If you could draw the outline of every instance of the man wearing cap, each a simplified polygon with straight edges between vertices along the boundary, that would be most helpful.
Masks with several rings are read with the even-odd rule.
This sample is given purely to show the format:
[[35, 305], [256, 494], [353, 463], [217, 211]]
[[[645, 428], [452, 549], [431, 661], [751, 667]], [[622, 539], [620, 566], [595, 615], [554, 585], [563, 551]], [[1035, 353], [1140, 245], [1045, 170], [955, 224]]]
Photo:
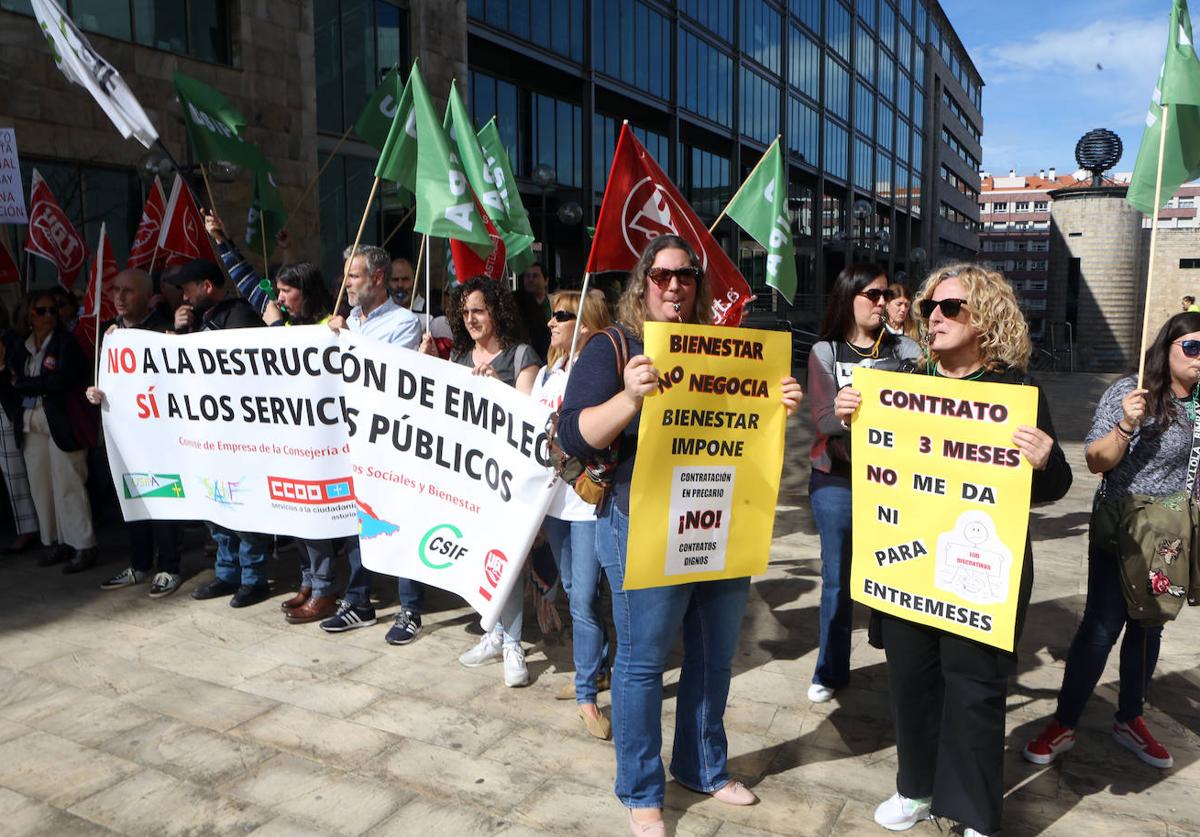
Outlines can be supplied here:
[[[244, 300], [229, 294], [224, 274], [215, 263], [205, 260], [196, 260], [186, 264], [166, 281], [180, 288], [185, 302], [176, 310], [174, 321], [176, 333], [183, 333], [265, 326], [260, 314]], [[209, 521], [207, 525], [217, 546], [214, 579], [193, 591], [193, 599], [206, 599], [231, 596], [231, 607], [244, 607], [262, 602], [271, 595], [266, 572], [266, 563], [272, 540], [272, 535], [247, 532], [236, 532]]]

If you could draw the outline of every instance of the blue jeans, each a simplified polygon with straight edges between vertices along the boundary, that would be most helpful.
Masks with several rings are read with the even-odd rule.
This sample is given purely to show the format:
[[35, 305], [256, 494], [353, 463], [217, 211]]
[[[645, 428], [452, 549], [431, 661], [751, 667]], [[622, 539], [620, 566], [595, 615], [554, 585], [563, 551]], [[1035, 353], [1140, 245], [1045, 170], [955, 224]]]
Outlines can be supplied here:
[[848, 482], [844, 486], [827, 478], [819, 484], [810, 484], [811, 511], [820, 537], [821, 571], [822, 583], [819, 614], [820, 631], [818, 659], [812, 682], [834, 689], [844, 687], [849, 682], [852, 620], [852, 605], [849, 588], [851, 565], [851, 531], [852, 517], [851, 492]]
[[738, 643], [750, 585], [748, 578], [693, 583], [625, 592], [623, 585], [629, 519], [610, 500], [597, 523], [596, 548], [612, 589], [614, 621], [618, 640], [612, 690], [613, 731], [617, 762], [615, 793], [627, 808], [662, 808], [665, 792], [665, 777], [661, 758], [663, 681], [669, 653], [682, 628], [684, 655], [677, 695], [677, 714], [670, 772], [679, 783], [698, 791], [713, 792], [731, 780], [727, 771], [728, 745], [723, 723], [731, 676], [731, 661]]
[[[343, 600], [357, 607], [370, 608], [370, 590], [374, 574], [362, 565], [360, 545], [357, 537], [352, 537], [348, 546], [347, 555], [350, 568], [350, 574]], [[416, 616], [423, 614], [423, 605], [425, 585], [405, 578], [398, 578], [398, 595], [401, 606]]]
[[294, 540], [302, 553], [301, 568], [302, 581], [300, 586], [310, 588], [314, 597], [328, 597], [333, 595], [336, 582], [336, 574], [332, 563], [344, 539], [340, 538], [311, 540], [298, 538]]
[[572, 622], [572, 648], [575, 671], [575, 691], [577, 703], [596, 703], [598, 678], [608, 667], [609, 642], [603, 616], [600, 611], [600, 577], [602, 569], [597, 557], [595, 543], [597, 524], [595, 520], [568, 521], [548, 516], [544, 519], [543, 528], [559, 569], [563, 588], [567, 595]]
[[1124, 723], [1142, 715], [1145, 691], [1151, 679], [1159, 655], [1162, 627], [1146, 628], [1129, 619], [1123, 594], [1118, 555], [1109, 547], [1090, 539], [1087, 599], [1083, 616], [1069, 650], [1055, 717], [1059, 723], [1072, 728], [1077, 726], [1085, 705], [1102, 675], [1110, 651], [1123, 630], [1124, 634], [1120, 652], [1118, 709], [1115, 720]]
[[208, 521], [209, 531], [217, 546], [215, 562], [215, 574], [217, 578], [228, 583], [246, 586], [267, 585], [266, 562], [274, 536], [258, 533], [236, 532]]

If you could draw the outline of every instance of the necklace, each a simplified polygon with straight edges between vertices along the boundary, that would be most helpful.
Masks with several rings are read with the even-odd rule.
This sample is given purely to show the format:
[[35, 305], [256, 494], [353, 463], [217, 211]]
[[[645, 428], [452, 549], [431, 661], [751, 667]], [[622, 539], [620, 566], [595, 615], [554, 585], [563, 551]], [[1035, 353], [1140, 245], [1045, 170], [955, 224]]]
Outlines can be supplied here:
[[971, 374], [958, 378], [946, 375], [941, 372], [931, 360], [927, 360], [927, 374], [931, 374], [935, 377], [939, 377], [954, 380], [976, 380], [982, 377], [987, 372], [986, 367], [982, 367]]
[[848, 340], [844, 341], [851, 350], [861, 358], [878, 358], [880, 346], [885, 330], [881, 328], [879, 333], [870, 349], [866, 350], [861, 349]]
[[1197, 410], [1197, 401], [1200, 394], [1200, 385], [1196, 385], [1198, 386], [1192, 390], [1191, 394], [1187, 400], [1173, 396], [1172, 397], [1175, 402], [1179, 404], [1184, 405], [1190, 422], [1194, 424], [1196, 422]]

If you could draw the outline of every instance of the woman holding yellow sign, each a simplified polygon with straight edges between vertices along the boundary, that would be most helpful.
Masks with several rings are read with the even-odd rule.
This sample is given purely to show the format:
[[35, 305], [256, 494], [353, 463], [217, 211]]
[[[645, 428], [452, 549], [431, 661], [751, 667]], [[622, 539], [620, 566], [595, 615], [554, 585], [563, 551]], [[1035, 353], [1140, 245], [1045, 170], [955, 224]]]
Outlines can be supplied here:
[[[877, 613], [872, 618], [871, 642], [885, 648], [897, 738], [897, 793], [876, 808], [875, 821], [893, 832], [904, 830], [931, 816], [948, 817], [964, 826], [966, 835], [996, 834], [1000, 829], [1003, 797], [1003, 764], [1007, 684], [1016, 667], [1015, 654], [925, 625]], [[1025, 372], [1031, 351], [1027, 326], [1010, 285], [1001, 274], [968, 263], [941, 269], [930, 276], [919, 293], [918, 311], [926, 323], [928, 357], [919, 371], [931, 375], [970, 381], [1034, 385]], [[1020, 425], [1011, 442], [1034, 469], [1031, 502], [1049, 502], [1062, 498], [1070, 487], [1072, 475], [1055, 435], [1047, 404], [1039, 390], [1037, 427]], [[1017, 637], [1032, 590], [1032, 554], [1027, 538], [1018, 600]], [[846, 387], [835, 398], [835, 414], [849, 422], [861, 403], [861, 393]]]
[[[613, 593], [613, 613], [618, 642], [612, 681], [613, 729], [617, 762], [615, 792], [629, 811], [629, 826], [634, 835], [666, 835], [662, 809], [665, 793], [665, 776], [661, 759], [663, 678], [669, 652], [682, 630], [684, 657], [678, 690], [676, 726], [671, 773], [680, 784], [735, 806], [753, 804], [758, 798], [727, 772], [727, 742], [723, 722], [731, 675], [731, 661], [737, 646], [749, 588], [749, 578], [725, 579], [625, 591], [623, 584], [627, 559], [629, 500], [643, 399], [657, 391], [659, 372], [642, 351], [644, 322], [709, 323], [711, 318], [709, 282], [692, 247], [678, 236], [662, 235], [649, 244], [633, 270], [619, 306], [618, 322], [627, 348], [628, 361], [622, 364], [615, 339], [590, 339], [574, 366], [562, 406], [558, 428], [560, 445], [570, 455], [594, 461], [615, 443], [620, 448], [610, 491], [598, 509], [596, 549]], [[802, 399], [799, 384], [790, 376], [781, 382], [781, 402], [790, 414]]]

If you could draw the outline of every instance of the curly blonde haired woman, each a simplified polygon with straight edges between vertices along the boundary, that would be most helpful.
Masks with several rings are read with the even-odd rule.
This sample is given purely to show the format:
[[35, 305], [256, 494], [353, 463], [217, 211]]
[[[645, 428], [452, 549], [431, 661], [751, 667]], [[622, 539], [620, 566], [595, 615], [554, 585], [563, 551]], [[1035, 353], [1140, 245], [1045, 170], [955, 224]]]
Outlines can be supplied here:
[[[1016, 668], [1016, 655], [931, 627], [876, 613], [872, 618], [871, 643], [885, 649], [897, 740], [897, 792], [876, 809], [875, 821], [891, 831], [905, 830], [931, 816], [946, 817], [962, 824], [967, 835], [998, 833], [1001, 827], [1006, 696], [1008, 679]], [[1001, 274], [966, 263], [939, 269], [927, 279], [918, 296], [917, 308], [926, 325], [928, 354], [918, 372], [939, 377], [1037, 386], [1025, 373], [1031, 350], [1028, 330], [1010, 285]], [[1034, 468], [1031, 502], [1049, 502], [1063, 497], [1073, 477], [1055, 435], [1047, 404], [1039, 388], [1037, 426], [1020, 426], [1011, 440]], [[1032, 553], [1027, 539], [1017, 612], [1018, 640], [1032, 587]], [[835, 400], [835, 413], [850, 422], [862, 399], [857, 391], [845, 388]]]

